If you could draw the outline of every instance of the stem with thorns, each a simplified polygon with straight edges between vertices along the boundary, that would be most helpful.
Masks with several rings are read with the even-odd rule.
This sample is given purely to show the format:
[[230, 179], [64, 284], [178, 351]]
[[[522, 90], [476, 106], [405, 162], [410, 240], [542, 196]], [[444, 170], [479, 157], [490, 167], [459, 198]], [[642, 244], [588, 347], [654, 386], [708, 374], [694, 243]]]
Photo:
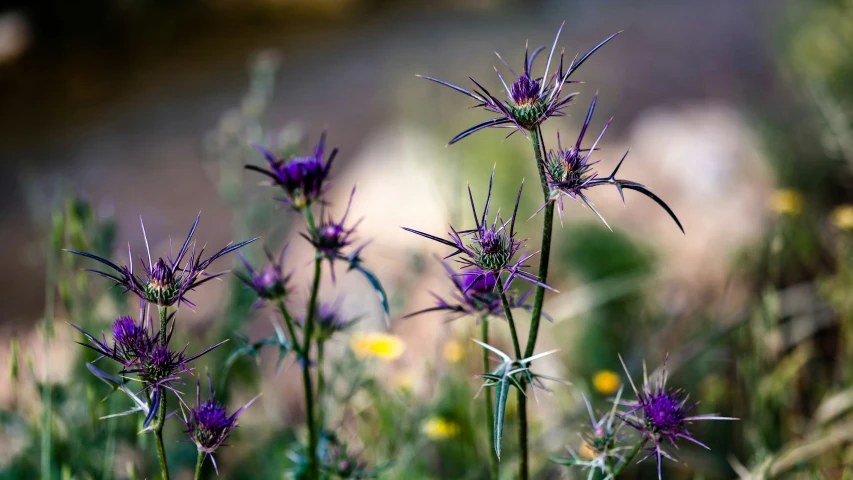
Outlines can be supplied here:
[[289, 313], [283, 300], [279, 300], [278, 305], [281, 312], [290, 336], [292, 347], [300, 357], [302, 356], [301, 347], [298, 342], [293, 324], [293, 320]]
[[[491, 480], [498, 480], [499, 476], [498, 461], [497, 455], [495, 450], [494, 431], [494, 413], [492, 409], [492, 393], [488, 387], [485, 391], [485, 397], [484, 399], [490, 451], [489, 449], [489, 472]], [[484, 314], [480, 319], [481, 325], [481, 340], [484, 344], [488, 344], [489, 316]], [[489, 357], [489, 353], [487, 349], [483, 349], [483, 372], [490, 372]]]
[[322, 433], [324, 428], [324, 398], [326, 385], [324, 371], [324, 341], [317, 341], [317, 405], [318, 403], [317, 414], [318, 418], [317, 423], [317, 428], [320, 433]]
[[[303, 335], [302, 362], [303, 383], [306, 406], [306, 419], [309, 436], [308, 445], [308, 480], [315, 480], [319, 478], [319, 462], [317, 457], [318, 435], [315, 414], [314, 395], [311, 375], [309, 358], [315, 318], [315, 312], [320, 281], [322, 256], [316, 251], [315, 256], [313, 282], [306, 315]], [[310, 208], [305, 208], [304, 211], [309, 230], [313, 237], [316, 233], [315, 222]]]
[[[519, 445], [519, 476], [520, 480], [528, 480], [529, 476], [528, 447], [528, 427], [526, 411], [526, 401], [525, 392], [519, 388], [517, 397], [518, 401], [519, 421], [518, 435]], [[502, 282], [499, 278], [496, 284], [510, 329], [515, 353], [517, 360], [521, 360], [521, 351], [517, 333], [510, 305], [505, 294]], [[524, 382], [520, 385], [524, 386]]]
[[[543, 154], [544, 146], [541, 136], [541, 131], [538, 127], [529, 132], [531, 139], [545, 202], [548, 202], [544, 210], [544, 217], [541, 248], [539, 253], [540, 259], [538, 278], [540, 282], [546, 283], [549, 263], [554, 211], [554, 202], [549, 202], [550, 196], [550, 187], [547, 181]], [[542, 312], [545, 290], [541, 285], [536, 287], [530, 327], [525, 353], [525, 358], [531, 356], [535, 349]]]
[[[153, 428], [160, 466], [163, 480], [170, 480], [163, 439], [163, 429], [165, 425], [167, 404], [166, 390], [161, 388], [160, 395], [160, 399], [156, 422]], [[168, 317], [167, 314], [167, 307], [163, 306], [158, 306], [158, 311], [160, 319], [160, 331], [159, 340], [160, 346], [166, 346], [168, 341], [167, 328]]]

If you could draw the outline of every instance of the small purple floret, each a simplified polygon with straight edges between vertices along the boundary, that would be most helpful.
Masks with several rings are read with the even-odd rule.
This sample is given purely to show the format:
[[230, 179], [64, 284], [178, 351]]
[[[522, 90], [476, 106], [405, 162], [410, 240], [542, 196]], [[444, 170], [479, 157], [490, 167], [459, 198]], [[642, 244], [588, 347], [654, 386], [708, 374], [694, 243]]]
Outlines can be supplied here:
[[253, 145], [257, 150], [263, 154], [269, 165], [269, 171], [249, 164], [246, 168], [266, 175], [287, 194], [287, 202], [297, 209], [306, 208], [321, 198], [325, 190], [325, 184], [329, 174], [333, 160], [337, 153], [337, 149], [333, 149], [328, 159], [324, 159], [325, 143], [326, 135], [324, 131], [311, 156], [293, 157], [287, 160], [280, 159], [267, 149], [257, 144]]
[[476, 211], [470, 186], [468, 190], [475, 222], [475, 229], [457, 230], [451, 225], [450, 239], [445, 239], [406, 227], [402, 229], [456, 249], [447, 257], [458, 256], [457, 260], [462, 266], [462, 270], [457, 276], [471, 278], [462, 293], [467, 293], [477, 280], [489, 276], [501, 281], [503, 290], [509, 290], [514, 279], [519, 278], [544, 288], [553, 289], [538, 280], [537, 276], [525, 270], [529, 265], [524, 263], [535, 254], [527, 255], [519, 252], [526, 241], [516, 239], [515, 223], [523, 186], [523, 182], [518, 192], [512, 216], [506, 221], [498, 213], [490, 224], [487, 220], [491, 197], [494, 175], [493, 169], [485, 204], [482, 215]]
[[215, 400], [213, 388], [209, 373], [208, 380], [210, 386], [208, 399], [202, 402], [200, 396], [200, 378], [197, 384], [197, 397], [196, 406], [190, 409], [189, 418], [185, 418], [184, 422], [191, 440], [196, 446], [198, 451], [205, 454], [204, 460], [209, 456], [218, 475], [218, 467], [212, 454], [229, 438], [231, 433], [237, 426], [238, 417], [259, 398], [260, 394], [254, 398], [232, 415], [228, 417], [226, 407]]
[[622, 405], [629, 407], [628, 411], [617, 415], [623, 422], [639, 431], [651, 445], [644, 448], [650, 453], [644, 458], [656, 457], [658, 468], [658, 476], [662, 479], [661, 468], [662, 457], [675, 460], [673, 454], [662, 448], [667, 444], [677, 447], [677, 441], [682, 438], [709, 450], [709, 447], [693, 437], [686, 426], [694, 421], [711, 420], [738, 420], [735, 418], [718, 416], [714, 414], [706, 415], [688, 415], [699, 403], [690, 403], [688, 394], [681, 390], [667, 388], [666, 383], [667, 379], [666, 362], [657, 378], [647, 379], [641, 391], [637, 390], [623, 362], [623, 366], [637, 397], [637, 402], [621, 402]]

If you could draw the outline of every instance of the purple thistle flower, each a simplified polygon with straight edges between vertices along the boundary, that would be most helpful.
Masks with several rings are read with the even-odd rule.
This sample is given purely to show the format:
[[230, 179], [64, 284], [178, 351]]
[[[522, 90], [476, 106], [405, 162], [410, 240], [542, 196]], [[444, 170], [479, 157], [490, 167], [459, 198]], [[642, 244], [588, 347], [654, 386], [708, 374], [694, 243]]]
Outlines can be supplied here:
[[202, 403], [200, 395], [200, 377], [197, 382], [197, 397], [196, 406], [190, 409], [190, 417], [184, 420], [190, 439], [196, 446], [199, 452], [203, 452], [205, 456], [203, 460], [209, 456], [218, 476], [218, 467], [212, 454], [221, 446], [227, 446], [223, 442], [227, 440], [233, 430], [238, 426], [237, 421], [239, 416], [261, 396], [256, 396], [245, 405], [230, 416], [228, 416], [226, 407], [215, 400], [214, 395], [213, 385], [208, 371], [209, 393], [208, 399]]
[[165, 388], [173, 391], [180, 397], [179, 392], [171, 387], [171, 383], [179, 380], [179, 374], [192, 372], [187, 364], [199, 358], [228, 341], [224, 340], [212, 346], [197, 354], [187, 357], [186, 352], [188, 345], [179, 351], [173, 350], [168, 345], [158, 346], [152, 349], [146, 357], [140, 359], [134, 368], [129, 368], [121, 371], [122, 374], [137, 374], [142, 382], [147, 386], [142, 390]]
[[[477, 270], [476, 267], [472, 272], [476, 275], [465, 275], [460, 277], [447, 263], [442, 261], [442, 265], [449, 275], [454, 285], [455, 289], [449, 301], [433, 293], [437, 305], [411, 313], [402, 318], [407, 318], [431, 312], [442, 311], [449, 312], [451, 316], [450, 320], [454, 320], [467, 315], [476, 316], [478, 323], [480, 317], [484, 315], [503, 317], [505, 314], [500, 297], [496, 291], [497, 278], [494, 274]], [[526, 310], [531, 310], [533, 306], [524, 303], [533, 290], [528, 290], [523, 294], [517, 297], [507, 292], [507, 298], [511, 308], [522, 308]], [[547, 319], [552, 320], [548, 315], [543, 314]]]
[[326, 161], [324, 155], [326, 134], [324, 131], [312, 155], [303, 157], [293, 157], [286, 161], [278, 158], [267, 149], [257, 144], [253, 144], [254, 148], [264, 155], [269, 164], [269, 171], [253, 165], [247, 165], [245, 168], [265, 175], [272, 179], [274, 183], [283, 189], [287, 196], [285, 201], [297, 209], [307, 208], [321, 197], [325, 190], [325, 182], [327, 178], [333, 161], [338, 152], [337, 148], [333, 149]]
[[722, 417], [715, 414], [703, 415], [690, 415], [691, 411], [697, 406], [699, 402], [689, 403], [689, 395], [684, 390], [667, 388], [666, 384], [668, 377], [665, 362], [656, 382], [647, 376], [644, 362], [644, 381], [642, 391], [638, 391], [620, 355], [621, 361], [637, 398], [637, 402], [624, 402], [620, 404], [631, 408], [627, 412], [617, 415], [623, 422], [639, 431], [645, 439], [652, 442], [652, 446], [645, 448], [650, 452], [642, 461], [653, 456], [657, 458], [658, 475], [661, 480], [661, 463], [663, 457], [675, 461], [674, 456], [663, 448], [666, 441], [677, 448], [676, 441], [681, 438], [692, 442], [706, 449], [711, 449], [690, 435], [687, 425], [695, 421], [712, 420], [740, 420], [732, 417]]
[[477, 88], [470, 90], [427, 76], [421, 77], [449, 87], [470, 97], [478, 102], [475, 106], [499, 116], [474, 126], [460, 133], [448, 143], [452, 144], [475, 132], [489, 127], [514, 129], [510, 135], [520, 130], [525, 131], [533, 130], [550, 117], [565, 116], [564, 110], [578, 93], [561, 94], [566, 83], [577, 83], [568, 80], [569, 76], [598, 49], [621, 32], [612, 35], [591, 49], [579, 59], [577, 55], [565, 71], [563, 67], [563, 51], [560, 55], [560, 66], [549, 75], [551, 63], [559, 36], [566, 22], [564, 22], [558, 31], [550, 51], [543, 77], [533, 77], [531, 72], [535, 59], [546, 47], [539, 47], [530, 56], [526, 47], [522, 75], [517, 75], [507, 63], [498, 55], [499, 59], [516, 78], [509, 87], [496, 67], [495, 71], [507, 94], [507, 100], [501, 100], [492, 95], [477, 80], [471, 79]]
[[[351, 327], [360, 320], [360, 317], [350, 318], [344, 317], [341, 313], [341, 298], [333, 303], [320, 303], [317, 308], [315, 315], [314, 334], [318, 342], [323, 342], [328, 340], [335, 334]], [[298, 320], [300, 326], [305, 324], [304, 316]]]
[[508, 274], [502, 289], [508, 290], [513, 280], [519, 278], [551, 290], [555, 290], [539, 281], [537, 276], [522, 269], [529, 266], [524, 263], [535, 254], [526, 255], [522, 253], [516, 257], [525, 241], [516, 239], [514, 227], [523, 186], [523, 182], [519, 189], [513, 214], [506, 222], [497, 213], [491, 225], [486, 221], [490, 204], [494, 173], [493, 168], [484, 209], [481, 216], [477, 214], [470, 187], [468, 191], [476, 227], [475, 229], [458, 231], [451, 226], [450, 240], [445, 239], [406, 227], [401, 227], [405, 230], [457, 249], [445, 258], [462, 254], [457, 260], [462, 266], [463, 272], [454, 275], [460, 277], [471, 277], [462, 293], [466, 293], [478, 284], [477, 280], [489, 281], [484, 279], [490, 275], [499, 281], [504, 273]]
[[230, 244], [207, 258], [202, 259], [204, 247], [196, 254], [196, 242], [192, 239], [201, 215], [198, 215], [187, 237], [177, 255], [173, 257], [170, 246], [170, 253], [165, 260], [161, 257], [154, 263], [152, 259], [144, 226], [140, 218], [148, 256], [148, 263], [140, 259], [145, 275], [141, 277], [134, 274], [132, 253], [128, 244], [129, 265], [120, 266], [107, 259], [94, 254], [75, 250], [66, 251], [93, 259], [110, 267], [116, 273], [110, 273], [92, 269], [86, 270], [112, 280], [126, 292], [132, 292], [144, 301], [163, 307], [186, 302], [192, 309], [195, 305], [184, 296], [199, 286], [226, 273], [207, 274], [206, 270], [215, 260], [256, 240], [255, 238], [232, 245]]
[[361, 219], [348, 228], [345, 224], [348, 217], [356, 189], [353, 187], [345, 212], [339, 221], [335, 221], [329, 214], [324, 220], [323, 218], [310, 237], [304, 233], [299, 234], [311, 243], [319, 253], [328, 260], [333, 280], [335, 280], [334, 261], [337, 259], [344, 260], [353, 264], [360, 262], [359, 255], [368, 242], [355, 249], [352, 253], [345, 255], [342, 251], [354, 243], [353, 235]]
[[576, 143], [567, 149], [563, 149], [558, 132], [558, 149], [550, 151], [544, 159], [544, 170], [546, 179], [551, 189], [551, 198], [538, 210], [541, 211], [548, 203], [556, 202], [561, 221], [564, 207], [562, 198], [567, 197], [580, 202], [594, 212], [606, 226], [610, 227], [585, 194], [585, 190], [602, 185], [615, 185], [624, 204], [624, 189], [637, 191], [653, 200], [669, 214], [683, 233], [685, 231], [674, 213], [666, 203], [642, 184], [627, 180], [615, 178], [616, 174], [627, 156], [627, 151], [611, 175], [605, 178], [599, 178], [598, 173], [592, 168], [598, 161], [590, 162], [590, 157], [612, 121], [612, 118], [607, 122], [591, 148], [585, 150], [581, 146], [586, 132], [592, 118], [597, 99], [597, 93], [593, 98]]
[[269, 262], [263, 269], [255, 270], [243, 255], [238, 253], [238, 256], [246, 268], [248, 275], [237, 272], [234, 273], [241, 281], [255, 292], [259, 298], [258, 305], [264, 301], [282, 299], [286, 297], [289, 290], [288, 285], [291, 278], [291, 274], [284, 274], [284, 259], [288, 248], [286, 245], [277, 258], [273, 257], [272, 253], [265, 248], [264, 251]]
[[[146, 319], [143, 306], [138, 324], [131, 316], [122, 316], [112, 324], [113, 342], [112, 347], [102, 333], [100, 340], [77, 326], [69, 324], [84, 335], [90, 343], [75, 342], [94, 351], [100, 355], [95, 361], [105, 358], [115, 361], [127, 369], [137, 366], [148, 357], [158, 344], [160, 333], [153, 334], [153, 323], [150, 318]], [[173, 313], [167, 320], [167, 322], [171, 320]]]

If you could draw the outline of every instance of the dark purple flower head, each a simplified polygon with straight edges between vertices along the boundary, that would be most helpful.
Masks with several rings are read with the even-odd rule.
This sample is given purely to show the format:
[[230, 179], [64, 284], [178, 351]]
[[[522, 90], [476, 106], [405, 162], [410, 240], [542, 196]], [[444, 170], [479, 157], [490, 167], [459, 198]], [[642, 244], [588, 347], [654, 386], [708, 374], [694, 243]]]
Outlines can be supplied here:
[[[359, 317], [351, 318], [343, 315], [341, 309], [342, 299], [336, 301], [331, 303], [319, 303], [317, 307], [315, 315], [314, 330], [313, 332], [318, 342], [324, 342], [328, 340], [335, 334], [351, 327], [361, 319]], [[305, 320], [304, 316], [298, 320], [300, 326], [304, 325]]]
[[665, 202], [643, 185], [636, 182], [615, 178], [616, 174], [627, 156], [627, 151], [611, 175], [602, 179], [593, 167], [599, 161], [590, 161], [591, 156], [612, 121], [612, 118], [606, 123], [593, 145], [587, 149], [582, 148], [582, 142], [591, 120], [597, 100], [597, 93], [591, 103], [585, 120], [575, 144], [564, 150], [558, 133], [558, 150], [551, 150], [543, 160], [545, 176], [551, 190], [551, 198], [540, 208], [540, 212], [548, 203], [556, 202], [561, 220], [564, 207], [562, 198], [567, 197], [580, 202], [594, 212], [605, 225], [609, 226], [602, 216], [595, 208], [585, 192], [590, 188], [603, 185], [615, 185], [624, 203], [624, 189], [637, 191], [650, 198], [666, 211], [684, 233], [683, 228], [675, 214]]
[[113, 350], [115, 358], [119, 358], [121, 363], [126, 366], [130, 366], [137, 362], [140, 358], [145, 358], [157, 344], [158, 335], [151, 336], [151, 322], [146, 322], [143, 316], [138, 324], [132, 317], [124, 316], [115, 321], [112, 328], [113, 332], [114, 342]]
[[246, 168], [263, 174], [272, 179], [274, 183], [283, 189], [287, 196], [286, 201], [297, 209], [307, 208], [316, 201], [320, 199], [325, 190], [325, 182], [328, 176], [333, 161], [338, 149], [333, 149], [328, 158], [324, 160], [325, 141], [326, 135], [324, 131], [312, 155], [303, 157], [293, 157], [286, 161], [278, 158], [267, 149], [257, 144], [252, 145], [268, 160], [270, 169], [266, 170], [249, 164]]
[[530, 56], [526, 48], [522, 72], [520, 76], [498, 55], [499, 59], [516, 78], [509, 87], [496, 67], [497, 75], [507, 94], [506, 100], [501, 100], [492, 95], [480, 83], [471, 79], [477, 88], [468, 90], [441, 80], [429, 77], [422, 77], [449, 87], [470, 97], [476, 101], [475, 106], [499, 116], [463, 131], [448, 143], [452, 144], [477, 131], [490, 127], [514, 129], [510, 134], [518, 130], [527, 131], [535, 129], [548, 118], [565, 115], [564, 111], [577, 93], [563, 94], [563, 87], [568, 83], [576, 83], [567, 79], [588, 57], [619, 33], [612, 35], [591, 49], [578, 60], [577, 56], [564, 71], [563, 59], [564, 53], [560, 53], [560, 65], [553, 72], [549, 73], [555, 49], [564, 23], [558, 31], [550, 52], [542, 77], [533, 77], [531, 72], [536, 57], [544, 50], [544, 46], [537, 49]]
[[[94, 351], [100, 355], [95, 361], [105, 358], [115, 361], [126, 370], [136, 367], [151, 354], [158, 344], [160, 333], [153, 334], [153, 323], [149, 317], [146, 321], [144, 304], [140, 313], [140, 320], [138, 324], [131, 316], [123, 316], [117, 319], [112, 325], [113, 341], [111, 346], [103, 333], [100, 340], [73, 324], [71, 326], [80, 332], [88, 339], [89, 343], [78, 343]], [[167, 321], [171, 320], [171, 315]]]
[[661, 462], [663, 457], [674, 460], [673, 455], [662, 448], [667, 442], [677, 448], [677, 440], [682, 439], [692, 442], [704, 448], [709, 449], [706, 445], [692, 437], [687, 426], [695, 421], [710, 420], [739, 420], [735, 418], [718, 416], [714, 414], [706, 415], [690, 415], [698, 404], [689, 402], [689, 395], [682, 390], [666, 388], [667, 377], [666, 362], [657, 377], [653, 375], [651, 379], [644, 373], [644, 381], [641, 392], [637, 390], [623, 362], [626, 373], [637, 397], [637, 402], [621, 402], [622, 405], [629, 407], [629, 411], [617, 415], [623, 422], [639, 431], [652, 445], [645, 447], [650, 453], [643, 459], [655, 456], [658, 464], [658, 474], [661, 479]]
[[200, 395], [200, 378], [197, 384], [197, 399], [196, 406], [190, 409], [190, 417], [184, 420], [190, 439], [196, 446], [199, 452], [205, 453], [205, 459], [209, 456], [218, 475], [218, 468], [212, 453], [219, 448], [237, 426], [237, 420], [240, 415], [259, 398], [260, 394], [254, 398], [233, 414], [229, 416], [225, 406], [215, 400], [212, 382], [208, 372], [208, 380], [210, 389], [208, 399], [202, 403]]
[[492, 276], [496, 282], [501, 279], [504, 273], [508, 274], [503, 286], [504, 290], [508, 290], [514, 278], [520, 278], [545, 288], [551, 288], [538, 280], [537, 276], [524, 270], [525, 262], [534, 255], [518, 254], [525, 241], [516, 239], [514, 228], [519, 203], [524, 182], [519, 189], [512, 217], [505, 221], [497, 213], [491, 225], [487, 221], [494, 175], [493, 170], [484, 209], [481, 216], [477, 213], [469, 185], [468, 191], [475, 222], [475, 229], [457, 231], [451, 225], [450, 240], [445, 239], [405, 227], [403, 229], [445, 245], [456, 250], [445, 258], [460, 255], [457, 260], [462, 266], [463, 271], [454, 275], [464, 278], [470, 276], [462, 293], [466, 293], [477, 284], [477, 280]]
[[[426, 313], [440, 311], [447, 312], [451, 315], [450, 320], [454, 320], [467, 315], [475, 316], [478, 322], [482, 316], [494, 316], [501, 317], [505, 315], [501, 300], [496, 288], [497, 282], [497, 276], [493, 273], [486, 272], [475, 268], [470, 271], [471, 275], [461, 276], [446, 263], [442, 261], [443, 266], [453, 282], [455, 288], [450, 299], [447, 300], [433, 293], [436, 302], [434, 306], [409, 314], [403, 318], [407, 318]], [[511, 292], [507, 292], [507, 298], [511, 307], [531, 310], [532, 306], [525, 303], [532, 290], [528, 290], [524, 294], [517, 296]], [[552, 320], [548, 315], [543, 313], [546, 318]]]
[[329, 261], [333, 280], [335, 279], [334, 260], [338, 259], [353, 263], [360, 262], [359, 254], [368, 243], [363, 244], [352, 252], [345, 254], [343, 250], [355, 243], [353, 236], [360, 220], [348, 228], [346, 223], [356, 189], [354, 186], [351, 193], [345, 213], [337, 222], [329, 215], [322, 219], [310, 236], [303, 233], [300, 234], [313, 245], [319, 253]]
[[131, 291], [144, 301], [161, 306], [169, 306], [186, 302], [191, 308], [195, 305], [185, 297], [188, 292], [205, 283], [226, 273], [222, 272], [210, 274], [205, 271], [217, 259], [256, 240], [252, 239], [233, 245], [229, 245], [203, 260], [203, 248], [197, 252], [195, 242], [192, 238], [200, 219], [198, 215], [187, 237], [177, 255], [173, 257], [171, 250], [166, 259], [160, 258], [153, 263], [143, 223], [142, 229], [148, 255], [148, 262], [140, 258], [145, 276], [134, 275], [132, 255], [128, 246], [129, 265], [120, 266], [107, 259], [90, 253], [73, 250], [66, 251], [96, 260], [110, 267], [115, 272], [106, 272], [92, 269], [86, 270], [112, 280], [126, 292]]
[[241, 254], [237, 254], [246, 268], [248, 275], [240, 273], [234, 273], [242, 282], [255, 291], [261, 302], [267, 300], [276, 300], [285, 298], [289, 290], [288, 285], [292, 275], [284, 273], [284, 260], [287, 250], [287, 245], [276, 259], [266, 248], [264, 250], [268, 260], [268, 264], [260, 270], [255, 270]]

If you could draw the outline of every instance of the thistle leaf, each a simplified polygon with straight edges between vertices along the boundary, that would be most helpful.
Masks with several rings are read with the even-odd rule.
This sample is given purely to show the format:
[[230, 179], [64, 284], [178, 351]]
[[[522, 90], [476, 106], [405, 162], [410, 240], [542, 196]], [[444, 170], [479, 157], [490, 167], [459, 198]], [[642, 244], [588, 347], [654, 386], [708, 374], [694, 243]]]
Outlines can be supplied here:
[[389, 313], [389, 304], [388, 297], [385, 291], [377, 277], [372, 272], [361, 266], [361, 263], [357, 261], [353, 261], [350, 265], [350, 270], [356, 270], [363, 274], [377, 293], [381, 302], [386, 317]]
[[496, 392], [494, 410], [494, 423], [493, 427], [495, 451], [499, 460], [500, 455], [502, 435], [505, 416], [506, 404], [510, 387], [510, 377], [508, 374], [510, 365], [508, 362], [504, 367], [504, 373], [500, 380], [496, 386]]
[[117, 390], [121, 391], [131, 398], [137, 406], [136, 411], [140, 411], [148, 415], [149, 411], [148, 404], [137, 396], [130, 388], [128, 388], [122, 380], [101, 370], [90, 363], [86, 363], [86, 367], [96, 376], [112, 387], [111, 394]]

